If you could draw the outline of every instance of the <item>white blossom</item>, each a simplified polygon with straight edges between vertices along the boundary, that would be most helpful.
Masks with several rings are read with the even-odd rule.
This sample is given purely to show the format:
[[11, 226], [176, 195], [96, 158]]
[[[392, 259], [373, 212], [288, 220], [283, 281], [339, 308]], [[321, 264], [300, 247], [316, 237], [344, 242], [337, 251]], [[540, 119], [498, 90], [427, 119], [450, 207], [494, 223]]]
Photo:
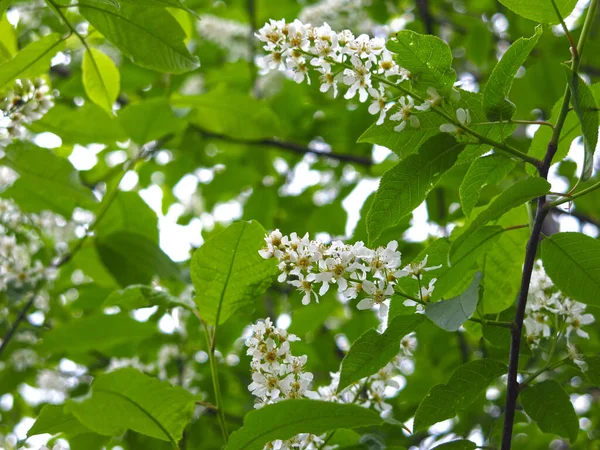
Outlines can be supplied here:
[[[457, 120], [462, 126], [467, 127], [471, 124], [471, 118], [470, 113], [468, 109], [458, 108], [456, 111], [456, 116]], [[459, 135], [463, 130], [452, 123], [447, 123], [440, 125], [440, 131], [442, 132]]]

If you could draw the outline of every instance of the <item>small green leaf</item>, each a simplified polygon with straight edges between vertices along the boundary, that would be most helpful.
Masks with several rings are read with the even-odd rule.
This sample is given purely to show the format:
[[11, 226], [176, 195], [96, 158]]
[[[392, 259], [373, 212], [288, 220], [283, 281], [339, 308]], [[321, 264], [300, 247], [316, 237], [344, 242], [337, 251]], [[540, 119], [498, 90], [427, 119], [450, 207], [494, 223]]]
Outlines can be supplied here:
[[168, 73], [181, 73], [190, 71], [199, 67], [198, 58], [190, 54], [184, 43], [185, 33], [177, 21], [165, 8], [149, 8], [127, 4], [121, 4], [121, 8], [117, 10], [112, 6], [83, 1], [78, 3], [79, 12], [103, 35], [125, 54], [131, 57], [133, 62], [142, 67]]
[[370, 242], [375, 241], [385, 229], [398, 223], [403, 217], [411, 212], [423, 201], [442, 175], [454, 165], [459, 154], [464, 148], [464, 144], [458, 144], [454, 138], [447, 134], [438, 134], [424, 143], [417, 154], [411, 155], [386, 172], [381, 179], [379, 187], [367, 218], [367, 226]]
[[474, 450], [478, 448], [476, 444], [469, 440], [457, 440], [442, 444], [433, 448], [432, 450], [438, 449], [449, 450]]
[[569, 67], [565, 66], [565, 70], [567, 74], [567, 79], [571, 93], [571, 101], [574, 110], [580, 121], [583, 135], [584, 151], [585, 151], [583, 168], [581, 177], [581, 181], [586, 181], [591, 177], [594, 167], [594, 154], [598, 140], [598, 133], [599, 123], [596, 100], [590, 88], [580, 76], [572, 71]]
[[580, 302], [593, 305], [600, 305], [600, 241], [580, 233], [569, 232], [555, 234], [547, 239], [543, 240], [541, 247], [542, 251], [542, 260], [545, 270], [555, 285], [559, 289], [566, 295]]
[[149, 284], [154, 276], [158, 276], [164, 279], [172, 279], [176, 280], [180, 278], [179, 270], [176, 264], [159, 248], [157, 244], [138, 234], [122, 231], [118, 231], [109, 235], [100, 237], [96, 241], [96, 246], [99, 255], [105, 266], [119, 283], [123, 286], [134, 284]]
[[155, 244], [159, 244], [158, 219], [156, 214], [140, 196], [136, 191], [119, 191], [115, 198], [104, 215], [103, 220], [99, 222], [95, 230], [95, 236], [103, 238], [117, 232], [128, 232], [140, 235], [146, 238]]
[[112, 107], [118, 96], [120, 88], [120, 74], [112, 59], [97, 49], [90, 48], [85, 51], [82, 63], [82, 70], [83, 84], [87, 94], [90, 99], [110, 114], [112, 114]]
[[394, 317], [384, 333], [380, 333], [373, 329], [368, 330], [353, 343], [342, 362], [340, 379], [338, 391], [342, 390], [354, 382], [374, 374], [392, 360], [400, 351], [400, 342], [402, 338], [416, 329], [424, 320], [422, 315], [412, 314], [410, 315], [401, 315]]
[[244, 425], [231, 435], [226, 450], [262, 450], [267, 443], [278, 439], [288, 439], [300, 433], [310, 433], [318, 435], [340, 428], [348, 429], [381, 425], [383, 421], [376, 412], [351, 404], [344, 404], [304, 399], [295, 399], [280, 402], [249, 412], [244, 419]]
[[119, 436], [129, 429], [165, 441], [171, 442], [174, 446], [181, 438], [185, 427], [192, 418], [195, 404], [195, 397], [186, 390], [148, 376], [132, 368], [125, 368], [98, 377], [91, 386], [92, 396], [80, 402], [69, 401], [64, 409], [74, 415], [78, 420], [94, 432], [109, 436]]
[[63, 48], [65, 41], [56, 33], [52, 33], [28, 45], [18, 53], [11, 59], [0, 65], [0, 89], [4, 88], [7, 84], [16, 79], [21, 78], [31, 78], [47, 72], [52, 58]]
[[186, 121], [175, 116], [168, 102], [165, 98], [156, 98], [129, 105], [119, 112], [119, 121], [122, 127], [131, 139], [140, 145], [144, 144], [163, 137], [169, 134], [174, 134], [182, 130], [186, 125]]
[[40, 351], [56, 354], [68, 353], [79, 354], [94, 350], [100, 351], [109, 350], [117, 346], [130, 342], [135, 342], [148, 338], [156, 332], [155, 324], [139, 322], [124, 314], [107, 315], [99, 314], [75, 319], [70, 322], [56, 327], [46, 332], [39, 347]]
[[556, 381], [552, 380], [546, 380], [532, 386], [527, 387], [520, 395], [520, 400], [524, 410], [537, 424], [540, 429], [545, 432], [557, 434], [562, 437], [569, 438], [572, 443], [577, 439], [579, 427], [578, 419], [573, 406], [568, 395]]
[[223, 231], [207, 240], [193, 255], [191, 263], [191, 276], [196, 292], [196, 302], [203, 318], [210, 324], [221, 324], [240, 309], [250, 306], [257, 301], [271, 283], [278, 270], [273, 260], [264, 260], [258, 253], [263, 246], [265, 231], [259, 223], [251, 221], [249, 222], [236, 222]]
[[459, 190], [462, 208], [466, 217], [469, 218], [480, 197], [482, 187], [496, 183], [503, 179], [516, 165], [515, 161], [501, 154], [492, 154], [477, 159], [472, 163], [461, 183]]
[[452, 67], [452, 52], [449, 46], [441, 39], [435, 36], [421, 34], [408, 30], [401, 30], [387, 42], [387, 48], [394, 53], [397, 61], [402, 67], [410, 71], [412, 76], [411, 80], [417, 86], [422, 86], [424, 91], [428, 86], [433, 86], [443, 95], [449, 95], [456, 80], [456, 74]]
[[194, 96], [172, 95], [171, 102], [175, 107], [194, 108], [189, 120], [205, 131], [234, 138], [248, 140], [256, 140], [277, 135], [280, 126], [278, 117], [270, 108], [266, 102], [253, 98], [248, 95], [233, 91], [225, 85], [221, 85], [205, 94]]
[[182, 307], [186, 309], [191, 309], [190, 305], [172, 296], [167, 292], [156, 289], [150, 286], [140, 285], [131, 285], [124, 289], [116, 291], [110, 294], [104, 303], [103, 307], [117, 306], [123, 310], [129, 310], [157, 306], [169, 309], [176, 307]]
[[519, 181], [494, 198], [487, 207], [471, 220], [469, 224], [466, 228], [453, 244], [451, 249], [450, 256], [451, 260], [460, 247], [470, 235], [488, 223], [499, 218], [508, 211], [521, 205], [528, 201], [546, 194], [550, 190], [550, 185], [545, 179], [538, 177], [529, 177]]
[[438, 422], [454, 417], [458, 411], [465, 409], [475, 401], [478, 395], [495, 379], [507, 371], [507, 367], [500, 362], [490, 359], [482, 359], [469, 362], [458, 367], [452, 374], [447, 383], [434, 386], [420, 404], [415, 415], [414, 424], [414, 431], [422, 430]]
[[24, 212], [39, 212], [45, 210], [50, 210], [62, 215], [66, 218], [70, 218], [76, 206], [90, 208], [95, 205], [95, 198], [90, 190], [81, 184], [78, 173], [67, 159], [59, 157], [49, 150], [38, 147], [31, 143], [18, 141], [6, 147], [4, 158], [0, 159], [0, 163], [13, 169], [19, 174], [19, 178], [12, 186], [2, 193], [2, 196], [14, 199]]
[[63, 405], [49, 405], [43, 407], [32, 426], [27, 433], [28, 437], [40, 434], [48, 433], [53, 435], [63, 433], [69, 437], [73, 437], [85, 433], [89, 433], [90, 429], [81, 424], [73, 415], [64, 411]]
[[493, 70], [484, 89], [484, 107], [487, 118], [492, 121], [506, 121], [512, 118], [516, 110], [516, 106], [507, 98], [518, 70], [523, 64], [537, 43], [543, 31], [542, 27], [538, 25], [535, 30], [535, 34], [530, 38], [520, 38], [509, 47], [504, 54]]
[[[552, 24], [556, 24], [560, 22], [559, 18], [550, 0], [498, 0], [504, 5], [519, 15], [528, 19], [539, 22], [543, 22]], [[562, 17], [565, 18], [569, 16], [575, 7], [577, 0], [554, 0]]]
[[480, 295], [480, 286], [482, 274], [477, 272], [470, 286], [463, 293], [456, 297], [450, 299], [428, 304], [425, 309], [425, 315], [437, 325], [441, 328], [447, 331], [457, 331], [463, 323], [465, 323], [475, 312]]

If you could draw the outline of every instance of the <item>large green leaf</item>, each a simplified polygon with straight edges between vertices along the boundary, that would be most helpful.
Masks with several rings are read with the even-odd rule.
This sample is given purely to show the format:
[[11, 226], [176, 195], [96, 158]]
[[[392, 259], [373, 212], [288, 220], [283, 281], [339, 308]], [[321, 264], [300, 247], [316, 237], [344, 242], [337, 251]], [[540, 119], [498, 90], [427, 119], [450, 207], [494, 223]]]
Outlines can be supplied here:
[[40, 351], [55, 354], [69, 353], [78, 354], [90, 351], [104, 351], [120, 345], [132, 342], [138, 342], [151, 336], [157, 331], [155, 324], [139, 322], [125, 314], [107, 315], [99, 314], [75, 319], [68, 323], [56, 327], [46, 332], [39, 347]]
[[354, 382], [371, 375], [383, 367], [400, 352], [400, 340], [406, 335], [415, 330], [424, 319], [422, 315], [413, 314], [395, 316], [384, 333], [380, 333], [373, 329], [368, 330], [355, 341], [342, 361], [340, 379], [338, 390], [342, 390]]
[[579, 427], [579, 422], [573, 406], [568, 395], [560, 385], [554, 380], [546, 380], [532, 386], [527, 387], [520, 395], [520, 400], [524, 410], [537, 424], [542, 431], [557, 434], [562, 437], [569, 438], [572, 443], [577, 439]]
[[396, 60], [400, 66], [410, 71], [412, 76], [411, 80], [417, 86], [421, 86], [425, 89], [429, 86], [434, 86], [442, 95], [448, 95], [451, 91], [457, 75], [452, 68], [452, 52], [449, 46], [441, 39], [435, 36], [420, 34], [410, 30], [401, 30], [387, 42], [387, 48], [396, 54]]
[[471, 214], [479, 199], [482, 187], [486, 185], [490, 185], [499, 182], [503, 177], [513, 169], [516, 164], [515, 161], [501, 154], [491, 154], [475, 160], [469, 168], [461, 183], [459, 190], [462, 208], [467, 219]]
[[205, 131], [240, 139], [256, 140], [277, 135], [279, 128], [279, 120], [275, 113], [271, 110], [266, 102], [253, 98], [248, 95], [233, 91], [223, 84], [205, 94], [194, 96], [173, 95], [171, 102], [174, 106], [194, 109], [190, 117], [191, 122], [195, 124]]
[[471, 220], [465, 230], [456, 240], [453, 244], [450, 254], [451, 259], [470, 235], [491, 221], [496, 220], [508, 211], [521, 205], [532, 199], [539, 197], [547, 193], [550, 189], [550, 185], [545, 179], [538, 177], [529, 177], [519, 181], [494, 198], [487, 207]]
[[112, 59], [97, 49], [90, 48], [85, 51], [82, 63], [82, 70], [83, 84], [87, 94], [91, 100], [110, 114], [112, 114], [112, 107], [118, 96], [120, 88], [120, 74]]
[[154, 276], [166, 279], [180, 279], [180, 274], [177, 265], [153, 242], [141, 235], [127, 231], [119, 231], [105, 236], [98, 237], [96, 241], [96, 247], [103, 264], [120, 284], [122, 286], [133, 284], [148, 284]]
[[102, 220], [98, 224], [95, 230], [95, 235], [101, 238], [106, 237], [115, 232], [128, 232], [140, 235], [146, 238], [157, 245], [159, 241], [158, 222], [157, 215], [145, 202], [136, 191], [119, 191], [115, 198], [106, 212]]
[[110, 144], [119, 141], [125, 141], [127, 137], [117, 120], [108, 115], [103, 109], [92, 103], [87, 103], [80, 108], [72, 108], [63, 104], [57, 104], [41, 119], [29, 125], [30, 129], [36, 133], [51, 132], [59, 136], [65, 144], [84, 144], [99, 143]]
[[[504, 5], [521, 16], [534, 21], [555, 24], [560, 22], [559, 18], [550, 0], [498, 0]], [[562, 17], [565, 18], [572, 12], [578, 0], [554, 0], [559, 10]]]
[[506, 121], [512, 118], [516, 110], [516, 106], [508, 99], [508, 95], [512, 86], [515, 75], [537, 43], [543, 31], [542, 26], [537, 26], [534, 35], [530, 38], [520, 38], [509, 47], [495, 67], [490, 76], [484, 90], [484, 107], [487, 118], [492, 121], [500, 120]]
[[500, 362], [490, 359], [482, 359], [469, 362], [458, 367], [452, 374], [447, 383], [434, 386], [420, 404], [416, 412], [414, 422], [414, 431], [422, 430], [436, 423], [453, 417], [460, 411], [472, 404], [476, 399], [492, 381], [507, 371], [507, 367]]
[[53, 434], [63, 433], [69, 437], [73, 437], [84, 433], [88, 433], [91, 431], [79, 422], [73, 415], [64, 411], [63, 405], [49, 405], [43, 407], [36, 419], [34, 424], [27, 433], [28, 437], [44, 433]]
[[571, 93], [571, 102], [575, 112], [581, 124], [581, 129], [583, 134], [584, 152], [585, 150], [583, 168], [581, 177], [581, 181], [586, 181], [591, 177], [594, 167], [594, 154], [598, 140], [598, 132], [599, 124], [597, 103], [591, 89], [580, 76], [572, 71], [569, 67], [565, 66], [567, 75], [567, 79]]
[[83, 424], [97, 433], [109, 436], [119, 436], [129, 429], [139, 433], [176, 444], [181, 438], [184, 429], [192, 417], [196, 400], [191, 393], [179, 387], [175, 387], [166, 382], [147, 376], [132, 368], [125, 368], [98, 377], [92, 385], [92, 396], [82, 401], [69, 401], [65, 407], [66, 412], [70, 412]]
[[122, 127], [131, 139], [140, 145], [180, 131], [185, 127], [186, 121], [175, 116], [168, 102], [165, 98], [156, 98], [129, 105], [119, 112], [119, 121]]
[[181, 73], [193, 70], [199, 67], [198, 58], [190, 54], [184, 42], [186, 36], [184, 31], [174, 17], [165, 9], [122, 4], [118, 10], [111, 6], [86, 1], [78, 3], [79, 11], [94, 27], [125, 54], [129, 56], [136, 65], [163, 72]]
[[274, 260], [265, 260], [257, 252], [263, 247], [265, 231], [258, 222], [236, 222], [223, 231], [207, 240], [193, 255], [191, 263], [191, 276], [196, 292], [196, 302], [201, 314], [209, 324], [221, 324], [240, 309], [251, 306], [257, 301], [271, 283], [277, 272], [277, 268]]
[[183, 307], [190, 310], [190, 305], [169, 294], [168, 292], [154, 288], [150, 286], [140, 285], [131, 285], [124, 289], [115, 291], [109, 295], [104, 302], [104, 307], [117, 306], [122, 310], [127, 310], [157, 306], [169, 309], [176, 307]]
[[471, 284], [465, 291], [458, 296], [450, 299], [428, 304], [425, 309], [425, 315], [437, 325], [441, 328], [447, 331], [457, 331], [475, 312], [482, 288], [481, 284], [482, 274], [477, 272]]
[[383, 421], [376, 412], [355, 405], [304, 399], [296, 399], [279, 402], [248, 413], [244, 419], [244, 425], [231, 435], [226, 450], [262, 450], [267, 443], [278, 439], [288, 439], [300, 433], [310, 433], [319, 435], [326, 432], [340, 428], [348, 429], [381, 425]]
[[370, 242], [375, 241], [385, 229], [398, 223], [403, 217], [411, 212], [423, 201], [442, 175], [454, 165], [459, 154], [464, 148], [464, 144], [458, 144], [454, 138], [447, 134], [438, 134], [423, 144], [418, 154], [411, 155], [386, 172], [381, 179], [379, 187], [368, 215], [367, 226]]
[[1, 195], [5, 197], [13, 198], [25, 212], [39, 212], [45, 210], [51, 210], [69, 218], [70, 218], [76, 206], [90, 208], [94, 206], [95, 200], [91, 190], [81, 184], [78, 173], [72, 166], [69, 161], [56, 155], [50, 150], [38, 147], [31, 143], [18, 141], [8, 146], [5, 151], [5, 156], [0, 160], [0, 164], [13, 168], [19, 175], [18, 180]]
[[0, 65], [0, 90], [13, 80], [20, 78], [30, 78], [47, 72], [50, 65], [50, 61], [63, 46], [65, 41], [56, 33], [52, 33], [30, 44], [18, 53], [11, 59]]
[[568, 232], [555, 234], [542, 242], [542, 259], [545, 270], [557, 288], [573, 299], [587, 304], [600, 305], [600, 241], [580, 233]]

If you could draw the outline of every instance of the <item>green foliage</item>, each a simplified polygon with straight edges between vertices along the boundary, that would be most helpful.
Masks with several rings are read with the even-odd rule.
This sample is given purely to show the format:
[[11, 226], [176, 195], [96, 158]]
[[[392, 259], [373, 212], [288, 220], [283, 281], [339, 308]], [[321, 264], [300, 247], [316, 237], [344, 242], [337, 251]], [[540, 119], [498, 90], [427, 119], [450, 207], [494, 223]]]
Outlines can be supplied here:
[[376, 413], [352, 404], [341, 404], [312, 400], [301, 399], [276, 403], [248, 413], [245, 417], [243, 427], [232, 434], [226, 450], [261, 450], [265, 444], [276, 439], [287, 439], [301, 433], [308, 433], [319, 434], [339, 428], [356, 428], [383, 424], [383, 420]]
[[530, 38], [521, 38], [514, 42], [506, 51], [492, 72], [485, 87], [483, 104], [486, 113], [486, 117], [490, 120], [508, 121], [512, 118], [516, 110], [516, 106], [508, 98], [509, 93], [515, 76], [518, 70], [536, 45], [542, 33], [542, 27], [538, 25], [534, 35]]
[[181, 118], [175, 116], [167, 100], [163, 98], [157, 98], [138, 103], [129, 105], [120, 112], [118, 117], [119, 123], [123, 129], [132, 140], [141, 145], [149, 142], [178, 132], [185, 128], [186, 122]]
[[157, 306], [168, 308], [182, 307], [188, 309], [192, 309], [189, 304], [181, 301], [177, 298], [170, 295], [166, 292], [155, 289], [150, 286], [138, 285], [131, 285], [124, 289], [116, 291], [110, 294], [103, 304], [107, 307], [117, 306], [123, 310], [131, 310], [148, 307]]
[[85, 433], [89, 433], [91, 431], [75, 418], [72, 414], [65, 412], [64, 405], [46, 405], [41, 410], [35, 422], [28, 432], [28, 436], [33, 436], [44, 433], [55, 434], [63, 433], [67, 436], [72, 437]]
[[398, 354], [401, 339], [416, 329], [423, 321], [423, 316], [417, 315], [401, 315], [393, 318], [384, 333], [379, 333], [374, 329], [368, 330], [353, 343], [348, 353], [342, 361], [340, 379], [338, 390], [342, 390], [351, 384], [371, 375], [383, 367]]
[[192, 281], [196, 290], [196, 302], [203, 318], [210, 324], [219, 324], [223, 323], [240, 309], [254, 306], [253, 299], [263, 293], [271, 282], [276, 272], [273, 261], [265, 260], [257, 253], [264, 245], [263, 239], [265, 232], [261, 225], [253, 220], [249, 222], [237, 222], [211, 238], [198, 250], [193, 255], [191, 266], [191, 273]]
[[546, 380], [532, 386], [528, 387], [522, 392], [520, 397], [523, 408], [527, 413], [537, 424], [542, 431], [557, 434], [562, 437], [569, 438], [572, 443], [577, 439], [579, 424], [574, 408], [567, 393], [563, 389], [560, 384], [553, 380]]
[[129, 429], [165, 441], [169, 441], [175, 446], [181, 437], [186, 424], [191, 420], [195, 402], [194, 396], [180, 387], [171, 386], [166, 382], [161, 382], [131, 368], [124, 368], [97, 378], [92, 386], [92, 396], [81, 402], [70, 401], [65, 406], [66, 411], [71, 413], [85, 426], [97, 433], [109, 436], [118, 436]]
[[120, 74], [112, 59], [97, 49], [91, 48], [84, 53], [82, 65], [83, 84], [87, 94], [91, 100], [112, 115], [112, 107], [119, 93], [120, 83]]
[[450, 299], [428, 304], [425, 309], [425, 315], [437, 325], [441, 328], [447, 331], [456, 331], [472, 316], [476, 309], [480, 297], [482, 273], [477, 273], [474, 279], [465, 292], [456, 297]]
[[381, 179], [380, 185], [368, 215], [367, 227], [370, 241], [375, 241], [385, 229], [396, 224], [422, 202], [444, 172], [450, 169], [455, 163], [459, 153], [463, 150], [464, 146], [457, 143], [453, 137], [445, 134], [440, 134], [433, 137], [423, 144], [418, 154], [409, 156], [397, 165], [385, 173]]
[[423, 429], [440, 421], [454, 417], [458, 412], [468, 407], [492, 381], [506, 372], [506, 365], [491, 359], [483, 359], [470, 362], [462, 365], [455, 370], [446, 383], [434, 386], [420, 404], [415, 414], [414, 427], [415, 431]]
[[147, 8], [122, 3], [119, 8], [87, 1], [78, 4], [80, 13], [107, 39], [132, 59], [134, 63], [142, 67], [163, 72], [182, 73], [195, 69], [199, 67], [198, 58], [190, 54], [184, 43], [185, 33], [177, 21], [165, 8]]
[[[539, 22], [544, 22], [554, 24], [559, 23], [560, 19], [555, 10], [551, 1], [539, 0], [498, 0], [504, 5], [518, 14], [528, 19]], [[576, 0], [554, 0], [560, 14], [560, 17], [565, 18], [572, 12], [577, 2]]]
[[477, 448], [477, 446], [474, 442], [467, 440], [456, 440], [446, 443], [442, 444], [438, 446], [434, 447], [434, 449], [455, 450], [473, 450]]
[[598, 305], [600, 288], [600, 241], [579, 233], [558, 233], [542, 241], [542, 260], [546, 271], [556, 286], [568, 296], [583, 303]]

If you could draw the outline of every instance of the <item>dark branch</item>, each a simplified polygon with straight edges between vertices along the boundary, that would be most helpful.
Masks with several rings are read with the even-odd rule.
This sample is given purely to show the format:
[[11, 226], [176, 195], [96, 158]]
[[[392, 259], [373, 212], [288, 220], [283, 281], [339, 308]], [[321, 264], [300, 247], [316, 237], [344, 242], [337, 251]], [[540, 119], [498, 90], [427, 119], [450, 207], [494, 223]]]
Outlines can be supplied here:
[[417, 0], [416, 4], [419, 16], [423, 23], [427, 34], [434, 35], [434, 20], [431, 14], [429, 7], [429, 0]]
[[293, 152], [299, 154], [313, 154], [317, 156], [327, 158], [344, 162], [348, 162], [366, 166], [368, 167], [373, 165], [373, 161], [369, 158], [357, 155], [340, 154], [316, 150], [300, 144], [274, 139], [248, 140], [235, 138], [221, 134], [209, 132], [192, 124], [191, 128], [206, 138], [218, 139], [227, 142], [243, 144], [253, 146], [264, 146], [276, 148]]

